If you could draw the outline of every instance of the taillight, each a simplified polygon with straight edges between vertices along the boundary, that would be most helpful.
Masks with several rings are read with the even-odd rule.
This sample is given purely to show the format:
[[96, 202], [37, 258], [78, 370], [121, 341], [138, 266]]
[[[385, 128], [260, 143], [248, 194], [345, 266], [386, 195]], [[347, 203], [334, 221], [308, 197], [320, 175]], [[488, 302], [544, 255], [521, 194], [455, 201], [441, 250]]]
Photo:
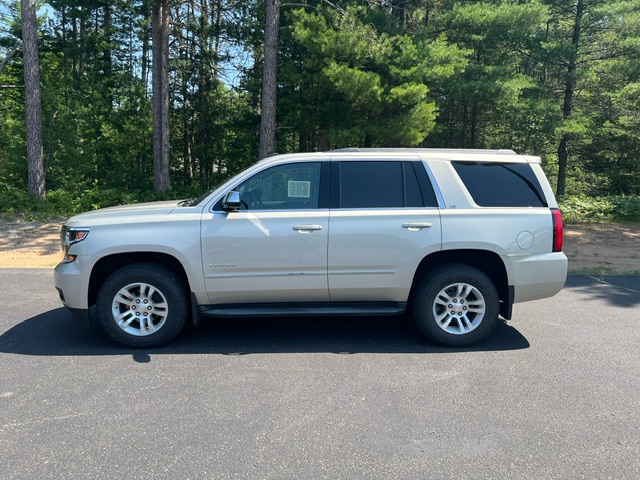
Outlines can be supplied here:
[[553, 221], [553, 239], [552, 252], [561, 252], [563, 244], [563, 229], [562, 214], [560, 210], [556, 208], [551, 208], [552, 217]]

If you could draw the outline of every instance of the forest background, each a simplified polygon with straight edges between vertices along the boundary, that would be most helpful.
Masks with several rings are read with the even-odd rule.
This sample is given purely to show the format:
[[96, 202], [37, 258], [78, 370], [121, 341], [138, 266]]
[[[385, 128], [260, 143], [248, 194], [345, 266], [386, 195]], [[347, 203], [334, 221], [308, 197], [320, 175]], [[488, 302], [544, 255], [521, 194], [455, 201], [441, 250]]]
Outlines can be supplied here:
[[[41, 101], [42, 175], [35, 190], [30, 179], [25, 105], [32, 97], [27, 92], [28, 38], [20, 2], [0, 0], [0, 212], [40, 211], [63, 214], [133, 201], [196, 196], [259, 159], [271, 146], [280, 153], [350, 147], [506, 148], [543, 157], [543, 166], [569, 219], [640, 219], [640, 0], [349, 0], [267, 1], [201, 0], [53, 0], [37, 4], [37, 55]], [[156, 82], [152, 69], [164, 63], [166, 88]], [[157, 112], [164, 91], [166, 118]], [[167, 165], [162, 167], [162, 131]], [[165, 51], [157, 37], [164, 31]]]

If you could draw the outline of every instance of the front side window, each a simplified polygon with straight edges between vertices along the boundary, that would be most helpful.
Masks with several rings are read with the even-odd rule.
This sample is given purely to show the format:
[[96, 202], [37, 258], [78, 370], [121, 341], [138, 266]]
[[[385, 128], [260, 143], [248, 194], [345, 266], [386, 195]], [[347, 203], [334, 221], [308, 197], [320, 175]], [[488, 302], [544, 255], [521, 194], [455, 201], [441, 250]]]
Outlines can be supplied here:
[[272, 167], [256, 174], [241, 184], [235, 189], [239, 192], [242, 205], [241, 210], [279, 210], [302, 209], [318, 209], [319, 199], [321, 163], [302, 163], [283, 165]]

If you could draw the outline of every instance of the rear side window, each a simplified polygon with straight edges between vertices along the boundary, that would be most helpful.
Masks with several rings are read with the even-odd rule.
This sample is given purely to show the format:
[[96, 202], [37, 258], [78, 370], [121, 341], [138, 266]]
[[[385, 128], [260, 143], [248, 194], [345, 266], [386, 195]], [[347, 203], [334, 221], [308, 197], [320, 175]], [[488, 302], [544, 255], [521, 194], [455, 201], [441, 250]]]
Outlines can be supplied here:
[[[431, 186], [422, 186], [413, 163], [405, 161], [341, 161], [340, 166], [340, 208], [414, 208], [434, 205], [435, 199]], [[428, 197], [425, 202], [424, 195]]]
[[528, 163], [508, 163], [452, 162], [453, 166], [477, 205], [487, 207], [548, 207], [539, 181]]
[[340, 162], [340, 190], [341, 200], [340, 204], [342, 208], [383, 208], [404, 207], [402, 171], [402, 162], [361, 162]]

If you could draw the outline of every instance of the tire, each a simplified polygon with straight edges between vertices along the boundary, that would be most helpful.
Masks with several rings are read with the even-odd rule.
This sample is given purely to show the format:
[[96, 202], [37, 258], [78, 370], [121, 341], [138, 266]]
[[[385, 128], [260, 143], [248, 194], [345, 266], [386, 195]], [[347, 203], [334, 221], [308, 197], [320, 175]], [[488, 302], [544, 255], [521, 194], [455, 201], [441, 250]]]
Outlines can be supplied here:
[[172, 270], [160, 265], [151, 263], [135, 263], [121, 268], [108, 277], [100, 289], [96, 304], [98, 324], [105, 335], [115, 342], [126, 347], [139, 348], [157, 347], [166, 344], [175, 338], [185, 326], [189, 312], [188, 296], [183, 283]]
[[486, 338], [498, 323], [499, 307], [499, 297], [495, 286], [486, 274], [471, 266], [460, 264], [452, 264], [438, 267], [420, 281], [414, 293], [412, 309], [415, 322], [426, 337], [435, 343], [446, 346], [461, 347], [471, 346]]

